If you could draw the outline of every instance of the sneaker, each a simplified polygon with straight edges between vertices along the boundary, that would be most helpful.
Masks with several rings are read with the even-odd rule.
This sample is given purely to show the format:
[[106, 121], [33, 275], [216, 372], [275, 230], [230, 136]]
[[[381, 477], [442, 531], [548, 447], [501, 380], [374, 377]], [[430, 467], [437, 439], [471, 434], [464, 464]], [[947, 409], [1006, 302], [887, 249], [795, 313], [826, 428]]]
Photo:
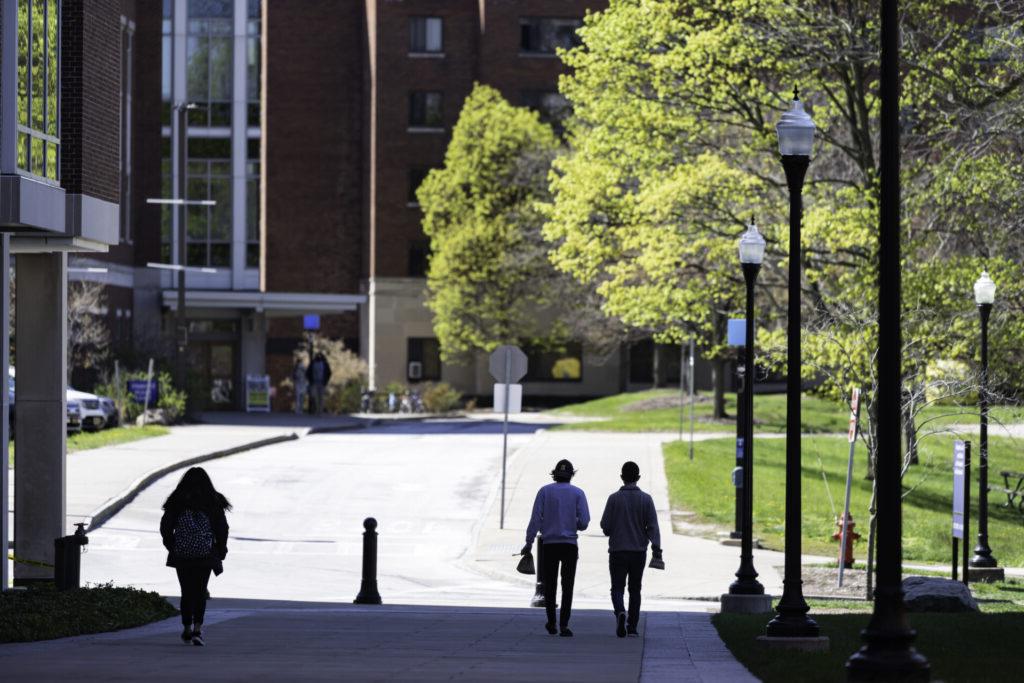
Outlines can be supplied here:
[[562, 637], [573, 637], [573, 632], [567, 627], [565, 627], [560, 629], [560, 631], [559, 635]]
[[202, 634], [199, 630], [193, 631], [191, 642], [195, 646], [205, 646]]
[[554, 622], [547, 622], [545, 626], [547, 632], [551, 635], [556, 635], [558, 632], [556, 626]]
[[190, 643], [192, 638], [192, 632], [191, 627], [185, 626], [180, 636], [182, 641], [186, 644]]
[[627, 634], [626, 625], [626, 614], [621, 612], [616, 614], [616, 636], [620, 638], [624, 638]]
[[639, 635], [637, 629], [637, 627], [633, 626], [628, 626], [626, 632], [629, 637], [638, 637]]

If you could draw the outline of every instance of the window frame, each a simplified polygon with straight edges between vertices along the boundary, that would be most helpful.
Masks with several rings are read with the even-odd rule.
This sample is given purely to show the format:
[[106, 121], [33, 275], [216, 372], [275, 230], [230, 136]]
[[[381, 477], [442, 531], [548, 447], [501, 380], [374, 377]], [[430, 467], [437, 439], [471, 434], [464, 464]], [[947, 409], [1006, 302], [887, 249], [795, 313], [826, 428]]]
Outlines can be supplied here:
[[[408, 122], [407, 131], [413, 133], [435, 133], [444, 131], [444, 92], [439, 90], [413, 90], [409, 92], [408, 105]], [[437, 100], [436, 122], [428, 121], [430, 109], [428, 103], [432, 96], [436, 96]], [[415, 120], [418, 109], [423, 115], [423, 121]], [[422, 101], [417, 102], [418, 98]]]
[[[568, 341], [558, 347], [549, 349], [528, 345], [523, 345], [523, 349], [529, 359], [527, 375], [521, 381], [533, 383], [547, 382], [560, 383], [582, 383], [585, 378], [585, 350], [581, 341]], [[571, 377], [561, 378], [552, 376], [548, 377], [541, 377], [536, 374], [541, 367], [538, 356], [561, 353], [563, 358], [576, 358], [579, 362], [579, 377]], [[564, 348], [564, 351], [559, 351], [559, 348]], [[578, 354], [572, 352], [578, 349]]]
[[[406, 372], [405, 374], [407, 381], [417, 382], [440, 381], [443, 374], [443, 362], [440, 356], [440, 346], [437, 337], [407, 337]], [[436, 374], [430, 374], [427, 372], [428, 364], [424, 359], [426, 355], [425, 342], [433, 342], [436, 348]], [[420, 377], [415, 379], [409, 376], [409, 365], [413, 362], [419, 362], [423, 371]], [[414, 346], [419, 345], [418, 352], [414, 354]], [[419, 358], [414, 358], [415, 354]]]
[[[42, 130], [34, 129], [33, 114], [34, 85], [33, 62], [33, 50], [36, 41], [33, 31], [33, 15], [37, 7], [38, 0], [16, 0], [17, 24], [15, 28], [16, 40], [15, 51], [17, 58], [15, 84], [15, 130], [13, 142], [15, 146], [15, 168], [19, 174], [56, 186], [60, 186], [61, 144], [62, 28], [62, 0], [52, 0], [52, 7], [57, 13], [55, 24], [56, 35], [52, 55], [49, 31], [44, 31], [43, 37], [41, 66], [43, 111]], [[42, 175], [33, 171], [33, 141], [39, 141], [42, 147]], [[26, 42], [27, 52], [24, 57], [24, 68], [21, 63], [23, 55], [21, 51], [21, 7], [26, 5]], [[51, 0], [43, 0], [43, 25], [47, 27], [51, 6]], [[48, 148], [52, 145], [54, 149], [53, 176], [49, 175]], [[54, 82], [53, 104], [54, 112], [50, 112], [50, 80]], [[18, 154], [24, 152], [24, 165], [18, 159]], [[48, 128], [52, 121], [55, 135], [49, 133]], [[51, 71], [56, 71], [56, 76], [51, 78]], [[24, 83], [24, 100], [21, 92]]]
[[[571, 49], [579, 45], [578, 31], [583, 25], [583, 19], [578, 17], [556, 16], [523, 15], [519, 17], [520, 34], [519, 57], [544, 58], [558, 58], [558, 49]], [[527, 26], [538, 28], [546, 22], [566, 24], [570, 23], [574, 24], [575, 43], [566, 47], [556, 45], [550, 50], [530, 49], [525, 46], [523, 31]]]
[[[445, 53], [444, 44], [444, 18], [436, 15], [414, 15], [409, 17], [409, 36], [408, 55], [412, 57], [444, 57]], [[440, 26], [440, 37], [438, 49], [434, 50], [429, 49], [429, 34], [428, 25], [431, 20], [437, 21]], [[417, 22], [423, 21], [422, 50], [418, 44], [418, 36], [416, 30]]]

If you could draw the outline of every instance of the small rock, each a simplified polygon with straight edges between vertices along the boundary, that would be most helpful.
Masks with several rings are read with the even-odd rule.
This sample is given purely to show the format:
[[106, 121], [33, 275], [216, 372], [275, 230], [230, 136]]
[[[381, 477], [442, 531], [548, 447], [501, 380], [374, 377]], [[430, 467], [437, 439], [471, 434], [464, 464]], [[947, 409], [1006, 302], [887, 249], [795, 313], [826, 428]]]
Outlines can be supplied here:
[[169, 412], [163, 409], [152, 409], [145, 412], [145, 415], [140, 415], [135, 419], [136, 426], [153, 425], [168, 425], [172, 423], [173, 419]]
[[906, 609], [911, 612], [979, 612], [979, 608], [968, 587], [961, 582], [943, 578], [933, 577], [910, 576], [905, 579], [902, 584]]

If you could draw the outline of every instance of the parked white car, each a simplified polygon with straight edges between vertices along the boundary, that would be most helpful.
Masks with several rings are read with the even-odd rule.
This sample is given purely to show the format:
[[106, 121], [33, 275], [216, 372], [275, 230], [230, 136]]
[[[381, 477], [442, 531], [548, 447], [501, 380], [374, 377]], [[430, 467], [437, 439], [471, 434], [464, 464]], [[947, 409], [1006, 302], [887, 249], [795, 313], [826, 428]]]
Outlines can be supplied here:
[[[68, 396], [66, 403], [67, 418], [66, 427], [68, 433], [81, 432], [83, 423], [82, 418], [82, 406], [80, 401]], [[8, 417], [10, 429], [13, 435], [15, 427], [15, 403], [16, 399], [15, 380], [15, 369], [9, 366], [8, 381], [9, 403], [9, 410]]]
[[81, 406], [83, 428], [94, 431], [102, 429], [108, 426], [114, 426], [117, 422], [117, 411], [111, 399], [93, 394], [79, 391], [69, 387], [67, 391], [67, 399], [69, 403], [73, 400], [78, 402]]

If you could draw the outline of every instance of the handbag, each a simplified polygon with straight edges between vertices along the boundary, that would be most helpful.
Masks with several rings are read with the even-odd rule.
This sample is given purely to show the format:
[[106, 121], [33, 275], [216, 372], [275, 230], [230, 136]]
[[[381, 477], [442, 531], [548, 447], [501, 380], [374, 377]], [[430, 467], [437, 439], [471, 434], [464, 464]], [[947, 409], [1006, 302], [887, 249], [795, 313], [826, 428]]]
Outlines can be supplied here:
[[528, 552], [523, 554], [516, 568], [519, 573], [530, 575], [536, 574], [534, 559], [532, 553]]

